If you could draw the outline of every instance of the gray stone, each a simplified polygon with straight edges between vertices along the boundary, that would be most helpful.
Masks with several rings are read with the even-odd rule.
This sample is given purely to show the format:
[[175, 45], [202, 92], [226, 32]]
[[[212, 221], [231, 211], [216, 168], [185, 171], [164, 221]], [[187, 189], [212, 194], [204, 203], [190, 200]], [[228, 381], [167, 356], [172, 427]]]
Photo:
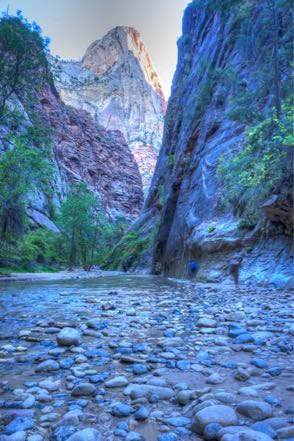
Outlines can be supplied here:
[[49, 372], [58, 370], [60, 368], [59, 363], [54, 360], [46, 360], [38, 365], [35, 370], [37, 372]]
[[211, 405], [197, 412], [194, 418], [192, 425], [192, 429], [195, 433], [199, 434], [203, 434], [204, 429], [207, 424], [212, 423], [217, 423], [223, 426], [229, 426], [238, 424], [238, 419], [236, 414], [234, 410], [228, 406], [222, 405]]
[[88, 383], [80, 383], [74, 387], [71, 393], [72, 396], [89, 396], [94, 395], [96, 391], [96, 387], [92, 384]]
[[87, 428], [77, 432], [69, 437], [66, 441], [102, 441], [101, 434], [96, 430], [91, 428]]
[[272, 416], [272, 408], [269, 404], [262, 401], [248, 400], [247, 400], [238, 404], [236, 409], [238, 413], [239, 413], [256, 421], [263, 420]]
[[32, 418], [30, 417], [21, 416], [17, 416], [7, 425], [6, 425], [4, 430], [5, 434], [9, 435], [19, 431], [25, 431], [33, 428], [34, 427], [34, 423]]
[[111, 379], [105, 383], [105, 387], [109, 388], [124, 387], [128, 385], [129, 383], [128, 379], [124, 376], [119, 376]]
[[110, 408], [111, 409], [111, 413], [112, 415], [120, 418], [121, 417], [127, 417], [131, 415], [134, 411], [134, 409], [130, 406], [126, 404], [119, 402], [115, 402], [117, 403], [113, 403]]
[[151, 395], [156, 395], [159, 399], [164, 400], [168, 400], [174, 396], [174, 392], [172, 389], [165, 387], [161, 387], [149, 385], [144, 385], [146, 384], [140, 385], [130, 383], [124, 391], [124, 394], [130, 396], [134, 399], [143, 397], [147, 397]]
[[58, 333], [56, 337], [58, 345], [63, 346], [73, 346], [71, 345], [78, 346], [80, 343], [81, 339], [80, 334], [76, 329], [68, 327], [65, 327]]
[[135, 419], [139, 421], [143, 421], [147, 419], [150, 413], [150, 411], [147, 407], [141, 406], [135, 413]]

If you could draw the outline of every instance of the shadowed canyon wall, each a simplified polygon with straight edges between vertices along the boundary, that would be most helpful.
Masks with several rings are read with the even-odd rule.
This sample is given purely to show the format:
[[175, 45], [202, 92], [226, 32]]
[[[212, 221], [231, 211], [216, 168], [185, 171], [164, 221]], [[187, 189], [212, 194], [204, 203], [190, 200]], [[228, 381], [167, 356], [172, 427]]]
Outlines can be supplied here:
[[[277, 225], [291, 225], [291, 209], [282, 201], [280, 211], [277, 203], [281, 196], [275, 195], [264, 210], [260, 210], [260, 220], [254, 228], [242, 229], [238, 227], [239, 218], [236, 214], [235, 207], [223, 205], [221, 183], [217, 173], [220, 157], [237, 154], [244, 146], [246, 124], [229, 119], [228, 114], [232, 107], [233, 84], [228, 84], [217, 73], [233, 70], [254, 95], [259, 84], [249, 84], [252, 73], [260, 68], [261, 59], [257, 53], [255, 64], [249, 65], [244, 54], [239, 48], [236, 36], [240, 30], [238, 20], [234, 14], [229, 14], [225, 17], [206, 6], [207, 2], [198, 3], [194, 1], [186, 9], [183, 20], [183, 34], [178, 43], [178, 63], [165, 119], [163, 142], [149, 193], [141, 216], [132, 229], [146, 236], [158, 222], [159, 226], [153, 251], [146, 253], [153, 273], [187, 277], [187, 261], [192, 258], [200, 263], [198, 278], [205, 281], [220, 281], [229, 275], [228, 263], [235, 254], [242, 250], [244, 257], [240, 275], [244, 283], [273, 283], [281, 287], [289, 282], [292, 274], [291, 258], [292, 254], [290, 237], [281, 233]], [[258, 16], [252, 16], [252, 22], [258, 27]], [[267, 106], [271, 98], [267, 96], [263, 105]], [[150, 258], [153, 252], [151, 265]]]

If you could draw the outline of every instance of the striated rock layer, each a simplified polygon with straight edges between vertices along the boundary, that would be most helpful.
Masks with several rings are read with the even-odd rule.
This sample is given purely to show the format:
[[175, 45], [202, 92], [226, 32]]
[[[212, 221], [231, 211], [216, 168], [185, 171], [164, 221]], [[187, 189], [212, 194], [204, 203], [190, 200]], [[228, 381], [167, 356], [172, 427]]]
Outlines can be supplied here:
[[120, 215], [132, 218], [137, 215], [141, 207], [143, 200], [142, 183], [138, 168], [133, 155], [125, 141], [120, 131], [108, 131], [94, 122], [88, 112], [64, 105], [56, 94], [50, 89], [40, 93], [40, 100], [41, 112], [47, 123], [52, 128], [55, 159], [62, 178], [68, 183], [76, 181], [84, 181], [92, 191], [100, 196], [103, 208], [113, 217]]
[[[12, 97], [10, 104], [24, 114], [27, 124], [30, 120], [29, 115], [31, 111], [39, 115], [39, 119], [43, 126], [50, 129], [52, 142], [51, 149], [51, 157], [54, 173], [54, 179], [51, 183], [52, 189], [52, 196], [45, 196], [37, 187], [29, 197], [27, 211], [29, 216], [34, 223], [40, 226], [45, 226], [54, 232], [59, 231], [51, 219], [52, 202], [58, 211], [61, 202], [67, 195], [72, 185], [78, 182], [84, 182], [91, 191], [97, 195], [101, 203], [101, 209], [113, 219], [122, 216], [130, 221], [137, 217], [143, 203], [142, 180], [134, 156], [120, 131], [108, 131], [96, 123], [88, 112], [65, 105], [61, 100], [52, 82], [51, 84], [41, 90], [36, 90], [34, 101], [27, 101], [25, 96]], [[10, 147], [4, 140], [0, 145], [0, 153]], [[12, 128], [0, 126], [0, 133], [7, 134]]]
[[108, 130], [121, 130], [137, 161], [145, 188], [149, 185], [155, 166], [157, 154], [161, 145], [163, 126], [163, 119], [166, 108], [165, 100], [158, 76], [152, 63], [150, 56], [141, 40], [140, 35], [135, 29], [127, 27], [116, 27], [107, 34], [103, 39], [95, 41], [90, 45], [81, 61], [62, 61], [50, 58], [56, 85], [64, 102], [77, 108], [87, 110], [97, 122]]
[[[235, 36], [236, 24], [233, 17], [228, 16], [225, 20], [217, 13], [209, 10], [204, 4], [199, 8], [194, 1], [186, 9], [183, 21], [183, 34], [178, 43], [178, 63], [166, 115], [163, 142], [149, 193], [141, 217], [133, 227], [146, 235], [158, 221], [159, 228], [153, 252], [152, 273], [163, 273], [178, 276], [187, 276], [187, 263], [189, 259], [194, 259], [200, 263], [198, 278], [207, 281], [220, 281], [228, 275], [229, 262], [241, 249], [245, 251], [240, 275], [243, 282], [270, 282], [282, 287], [290, 281], [292, 273], [291, 259], [292, 255], [290, 238], [282, 234], [268, 219], [282, 223], [287, 229], [291, 221], [291, 210], [286, 203], [265, 203], [259, 224], [252, 230], [241, 230], [238, 226], [238, 219], [233, 215], [234, 207], [224, 207], [221, 202], [220, 182], [216, 175], [220, 156], [237, 153], [242, 148], [244, 141], [245, 126], [228, 118], [227, 114], [231, 104], [231, 88], [219, 79], [215, 79], [212, 87], [207, 91], [212, 72], [219, 70], [234, 69], [244, 81], [248, 81], [250, 69], [237, 45]], [[258, 57], [253, 68], [258, 69]], [[268, 214], [268, 218], [263, 216], [263, 212]]]

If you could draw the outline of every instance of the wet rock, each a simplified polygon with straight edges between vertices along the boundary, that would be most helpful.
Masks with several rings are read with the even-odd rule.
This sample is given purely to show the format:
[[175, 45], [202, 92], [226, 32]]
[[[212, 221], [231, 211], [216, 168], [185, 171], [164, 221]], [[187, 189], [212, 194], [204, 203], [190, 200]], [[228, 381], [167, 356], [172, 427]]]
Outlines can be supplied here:
[[129, 432], [126, 438], [126, 441], [146, 441], [144, 437], [139, 433], [137, 432], [132, 432], [134, 431], [130, 432]]
[[148, 367], [146, 365], [140, 364], [134, 364], [132, 368], [134, 376], [135, 375], [143, 375], [147, 373], [148, 371]]
[[32, 418], [30, 417], [24, 417], [18, 416], [12, 420], [9, 424], [5, 426], [4, 431], [5, 434], [9, 435], [19, 431], [25, 431], [33, 428], [34, 427], [34, 423]]
[[222, 405], [211, 405], [197, 412], [193, 420], [192, 425], [192, 430], [198, 434], [202, 434], [204, 430], [205, 426], [211, 423], [217, 423], [223, 426], [229, 426], [238, 424], [238, 419], [236, 414], [234, 410], [228, 406]]
[[186, 417], [180, 416], [178, 417], [173, 417], [164, 419], [164, 422], [175, 427], [182, 427], [191, 424], [191, 419]]
[[0, 433], [0, 441], [25, 441], [27, 437], [27, 435], [25, 431], [19, 431], [9, 435], [1, 435]]
[[87, 428], [80, 431], [79, 431], [67, 438], [67, 441], [102, 441], [102, 440], [101, 436], [97, 430], [91, 428]]
[[130, 406], [126, 404], [119, 402], [112, 404], [110, 408], [112, 416], [119, 417], [119, 418], [126, 417], [130, 416], [134, 411], [134, 409]]
[[129, 382], [127, 378], [123, 376], [119, 376], [114, 378], [113, 378], [105, 383], [105, 387], [109, 388], [124, 387], [128, 385], [129, 383]]
[[224, 441], [272, 441], [271, 437], [261, 432], [257, 431], [247, 428], [238, 428], [240, 429], [236, 433], [231, 435], [231, 436], [227, 434], [222, 437], [221, 440]]
[[178, 401], [179, 404], [183, 406], [187, 404], [190, 400], [192, 395], [192, 392], [189, 390], [183, 390], [179, 392], [177, 397]]
[[94, 395], [96, 391], [96, 387], [92, 384], [88, 383], [80, 383], [74, 387], [71, 393], [72, 396], [89, 396]]
[[223, 426], [218, 423], [210, 423], [205, 426], [205, 427], [203, 435], [203, 438], [208, 441], [212, 440], [216, 440], [219, 432], [222, 428], [222, 427]]
[[80, 334], [76, 329], [68, 327], [65, 327], [58, 333], [56, 337], [58, 345], [61, 346], [78, 346], [80, 343], [81, 339]]
[[54, 431], [52, 435], [52, 441], [66, 441], [72, 435], [77, 432], [77, 431], [76, 427], [72, 426], [58, 426]]
[[219, 384], [223, 383], [224, 380], [222, 376], [217, 373], [214, 373], [210, 375], [206, 381], [209, 384]]
[[250, 363], [258, 368], [263, 369], [269, 368], [268, 367], [268, 365], [266, 361], [262, 359], [258, 358], [255, 358], [251, 360]]
[[247, 400], [238, 404], [236, 409], [238, 413], [239, 413], [252, 419], [256, 421], [263, 420], [272, 416], [272, 407], [267, 403], [261, 401]]
[[290, 439], [294, 437], [294, 425], [287, 427], [285, 427], [278, 429], [276, 433], [277, 433], [278, 439]]
[[179, 439], [177, 435], [178, 434], [176, 434], [172, 432], [165, 434], [163, 434], [158, 436], [158, 441], [178, 441]]
[[277, 434], [276, 430], [273, 429], [268, 423], [264, 422], [257, 422], [252, 425], [251, 424], [251, 429], [264, 433], [269, 436], [273, 438], [276, 438]]
[[235, 400], [235, 396], [233, 394], [225, 392], [219, 392], [215, 394], [215, 398], [219, 401], [224, 404], [232, 404]]
[[216, 321], [216, 320], [209, 318], [203, 317], [201, 318], [200, 318], [196, 324], [196, 326], [201, 327], [206, 327], [208, 328], [213, 327], [211, 328], [216, 327], [217, 322]]
[[150, 411], [147, 407], [142, 406], [136, 411], [134, 416], [136, 420], [140, 421], [144, 421], [145, 420], [149, 417]]
[[46, 380], [39, 383], [39, 385], [40, 387], [45, 389], [49, 391], [55, 391], [59, 390], [60, 386], [61, 386], [61, 382], [59, 381], [54, 381]]
[[35, 370], [37, 372], [49, 372], [58, 370], [60, 368], [59, 363], [54, 360], [46, 360], [38, 365]]
[[134, 399], [142, 397], [147, 397], [151, 395], [156, 395], [159, 399], [164, 400], [168, 400], [174, 396], [175, 395], [173, 390], [169, 388], [165, 387], [161, 387], [150, 385], [145, 385], [129, 384], [125, 390], [124, 391], [124, 395], [129, 395]]

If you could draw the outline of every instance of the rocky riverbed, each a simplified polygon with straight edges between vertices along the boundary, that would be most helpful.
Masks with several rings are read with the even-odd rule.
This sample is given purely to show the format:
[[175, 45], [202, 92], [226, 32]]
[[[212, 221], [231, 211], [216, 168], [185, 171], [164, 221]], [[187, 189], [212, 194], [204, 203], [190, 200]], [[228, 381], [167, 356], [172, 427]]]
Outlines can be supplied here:
[[292, 292], [260, 288], [241, 288], [237, 290], [231, 285], [197, 285], [158, 278], [127, 275], [95, 279], [51, 282], [14, 282], [0, 285], [0, 441], [120, 441], [165, 441], [198, 440], [245, 441], [294, 440], [293, 370], [292, 339], [294, 333]]

